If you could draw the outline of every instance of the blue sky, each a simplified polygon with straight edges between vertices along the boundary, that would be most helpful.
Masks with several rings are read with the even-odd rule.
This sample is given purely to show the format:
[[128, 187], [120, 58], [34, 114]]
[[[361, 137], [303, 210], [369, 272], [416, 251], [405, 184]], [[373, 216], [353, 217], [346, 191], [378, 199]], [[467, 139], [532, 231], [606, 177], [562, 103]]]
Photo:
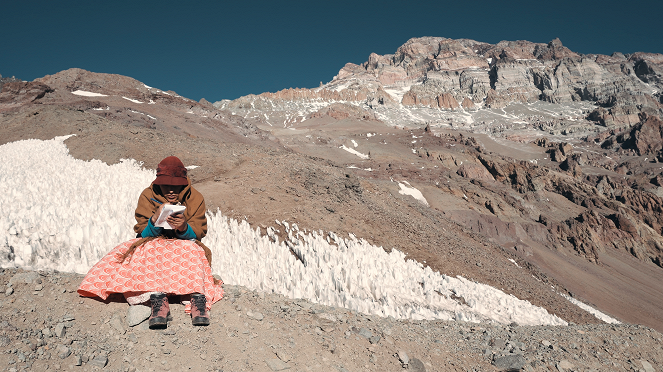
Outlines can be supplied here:
[[173, 90], [186, 97], [197, 100], [204, 97], [211, 102], [292, 87], [315, 87], [331, 80], [346, 62], [363, 63], [370, 53], [390, 54], [410, 38], [424, 36], [471, 39], [491, 43], [507, 40], [526, 40], [545, 43], [559, 36], [565, 46], [576, 52], [610, 54], [615, 51], [630, 53], [638, 51], [663, 53], [663, 34], [660, 21], [663, 16], [663, 2], [659, 0], [643, 0], [636, 2], [565, 0], [554, 2], [526, 1], [374, 1], [334, 1], [317, 3], [312, 1], [122, 1], [10, 1], [0, 6], [0, 74], [30, 80], [73, 67], [99, 72], [126, 75], [163, 90]]

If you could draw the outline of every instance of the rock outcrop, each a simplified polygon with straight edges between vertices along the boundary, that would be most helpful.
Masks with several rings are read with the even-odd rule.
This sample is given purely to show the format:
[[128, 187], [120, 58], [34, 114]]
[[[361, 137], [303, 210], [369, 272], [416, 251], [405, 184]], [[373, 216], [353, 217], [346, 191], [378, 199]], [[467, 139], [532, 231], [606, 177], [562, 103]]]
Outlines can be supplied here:
[[663, 121], [656, 116], [641, 115], [642, 120], [630, 128], [619, 131], [614, 131], [601, 143], [601, 147], [605, 149], [618, 149], [630, 151], [639, 156], [651, 156], [659, 161], [663, 161]]
[[2, 90], [0, 93], [0, 104], [19, 104], [33, 102], [43, 98], [48, 93], [54, 90], [46, 84], [35, 82], [12, 81], [2, 85]]

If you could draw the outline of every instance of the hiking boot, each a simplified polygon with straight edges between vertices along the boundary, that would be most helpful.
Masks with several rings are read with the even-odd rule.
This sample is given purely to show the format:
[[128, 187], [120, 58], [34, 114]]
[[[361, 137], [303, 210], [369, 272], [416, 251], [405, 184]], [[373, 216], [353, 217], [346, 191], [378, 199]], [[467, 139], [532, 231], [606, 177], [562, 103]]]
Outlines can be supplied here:
[[172, 319], [170, 315], [168, 298], [164, 292], [150, 294], [150, 298], [152, 313], [149, 319], [149, 329], [165, 329], [167, 326], [167, 321]]
[[206, 298], [204, 294], [195, 293], [191, 295], [191, 310], [192, 324], [195, 326], [206, 326], [210, 324], [209, 316], [206, 309]]

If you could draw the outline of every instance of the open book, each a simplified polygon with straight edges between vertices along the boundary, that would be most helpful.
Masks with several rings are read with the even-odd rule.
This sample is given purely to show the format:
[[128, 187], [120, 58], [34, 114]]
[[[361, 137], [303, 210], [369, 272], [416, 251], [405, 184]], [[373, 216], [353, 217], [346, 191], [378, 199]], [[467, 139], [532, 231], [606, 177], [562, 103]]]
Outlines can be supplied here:
[[178, 213], [182, 213], [186, 210], [186, 206], [180, 205], [176, 205], [166, 204], [163, 208], [155, 223], [155, 227], [161, 227], [165, 229], [174, 229], [167, 221], [167, 219], [170, 215]]

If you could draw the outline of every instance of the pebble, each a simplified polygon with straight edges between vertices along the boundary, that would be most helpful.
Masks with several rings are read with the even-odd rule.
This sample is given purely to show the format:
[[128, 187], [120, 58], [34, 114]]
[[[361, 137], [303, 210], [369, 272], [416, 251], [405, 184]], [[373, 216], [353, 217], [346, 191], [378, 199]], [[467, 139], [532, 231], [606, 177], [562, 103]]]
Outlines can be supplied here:
[[337, 318], [332, 314], [327, 313], [323, 312], [324, 313], [319, 313], [315, 315], [321, 319], [327, 320], [333, 322], [337, 322]]
[[140, 304], [138, 305], [129, 306], [126, 317], [126, 321], [129, 327], [133, 327], [141, 323], [149, 318], [151, 314], [151, 307], [144, 305]]
[[59, 358], [64, 359], [68, 357], [71, 353], [71, 349], [69, 347], [62, 345], [58, 345], [56, 349], [56, 351], [58, 354]]
[[59, 323], [55, 326], [54, 331], [54, 335], [57, 337], [63, 338], [65, 336], [66, 332], [66, 328], [64, 323]]
[[557, 363], [556, 368], [557, 366], [558, 371], [563, 372], [567, 370], [567, 369], [571, 369], [574, 368], [574, 365], [570, 362], [569, 361], [564, 359]]
[[13, 284], [20, 283], [26, 284], [41, 283], [41, 280], [38, 273], [34, 271], [27, 271], [15, 274], [9, 281], [8, 286], [13, 286]]
[[5, 295], [8, 296], [12, 295], [14, 291], [13, 287], [9, 286], [8, 286], [5, 292]]
[[408, 364], [409, 364], [409, 358], [407, 354], [404, 350], [399, 350], [397, 354], [398, 357], [402, 364], [405, 369]]
[[290, 369], [290, 366], [281, 360], [279, 359], [274, 358], [272, 359], [266, 359], [265, 362], [269, 368], [273, 371], [279, 371], [283, 370]]
[[369, 338], [369, 342], [372, 344], [378, 344], [381, 339], [382, 338], [378, 335], [376, 335]]
[[255, 312], [247, 311], [246, 315], [250, 318], [258, 321], [262, 321], [264, 318], [264, 317], [261, 313], [257, 312]]
[[292, 356], [288, 353], [281, 350], [277, 350], [275, 353], [277, 357], [281, 360], [286, 363], [290, 361], [292, 358]]
[[121, 334], [124, 334], [126, 331], [124, 323], [122, 319], [122, 317], [119, 313], [115, 313], [112, 317], [109, 323], [110, 323], [111, 327]]
[[412, 358], [408, 366], [408, 371], [419, 372], [426, 372], [426, 369], [424, 364], [421, 360], [414, 358]]
[[364, 337], [368, 339], [369, 339], [374, 336], [373, 335], [371, 331], [366, 328], [361, 328], [358, 333], [359, 335]]
[[651, 364], [647, 361], [643, 360], [640, 360], [640, 364], [642, 365], [644, 372], [655, 372], [655, 370]]
[[499, 357], [495, 356], [492, 363], [494, 366], [501, 370], [505, 370], [509, 371], [514, 370], [519, 370], [523, 368], [526, 362], [525, 358], [520, 354], [513, 354]]
[[105, 367], [108, 362], [108, 360], [107, 356], [103, 355], [97, 355], [95, 356], [87, 363], [93, 366], [101, 367], [101, 368]]

